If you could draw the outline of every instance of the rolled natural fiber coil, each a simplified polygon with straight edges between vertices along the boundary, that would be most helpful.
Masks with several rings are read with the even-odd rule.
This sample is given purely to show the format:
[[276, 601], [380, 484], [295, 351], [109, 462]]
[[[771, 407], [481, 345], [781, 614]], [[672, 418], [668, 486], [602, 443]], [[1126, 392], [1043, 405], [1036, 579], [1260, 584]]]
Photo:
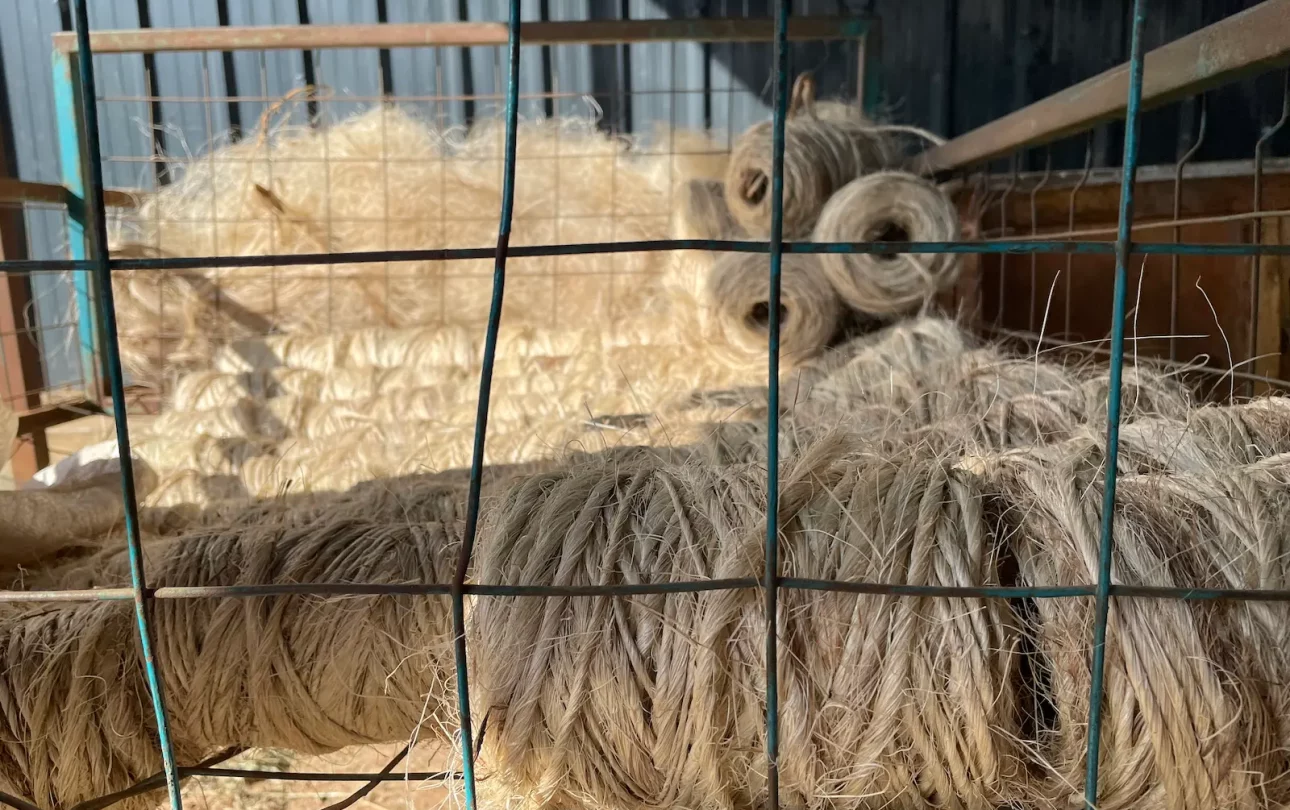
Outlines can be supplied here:
[[[785, 148], [783, 170], [783, 233], [786, 238], [800, 238], [809, 234], [826, 202], [840, 188], [859, 175], [888, 167], [895, 159], [889, 139], [857, 114], [850, 116], [835, 113], [823, 118], [809, 109], [785, 121]], [[773, 193], [771, 188], [773, 131], [771, 121], [765, 121], [751, 127], [735, 142], [725, 180], [726, 200], [734, 220], [751, 235], [766, 235], [770, 232]]]
[[[955, 240], [960, 228], [954, 205], [936, 186], [919, 177], [903, 172], [883, 172], [852, 180], [826, 202], [814, 230], [814, 242], [941, 242]], [[954, 282], [958, 267], [957, 257], [949, 254], [820, 254], [821, 266], [845, 305], [869, 314], [892, 314], [915, 309]]]
[[679, 203], [678, 238], [717, 240], [737, 238], [744, 235], [738, 222], [734, 219], [726, 199], [725, 187], [720, 181], [698, 179], [690, 181], [684, 186]]
[[[717, 260], [709, 277], [709, 299], [718, 329], [731, 347], [750, 353], [766, 353], [769, 343], [770, 299], [769, 258], [766, 254], [745, 254], [729, 253]], [[780, 347], [782, 355], [789, 359], [804, 359], [822, 352], [837, 330], [843, 312], [839, 300], [822, 273], [814, 256], [784, 254], [781, 265], [780, 325]]]

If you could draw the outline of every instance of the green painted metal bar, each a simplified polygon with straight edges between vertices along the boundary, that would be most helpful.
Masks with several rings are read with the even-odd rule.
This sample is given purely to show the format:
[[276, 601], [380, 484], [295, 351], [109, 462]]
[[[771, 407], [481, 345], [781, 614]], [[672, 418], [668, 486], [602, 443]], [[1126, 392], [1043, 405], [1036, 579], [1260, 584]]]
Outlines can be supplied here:
[[1090, 693], [1084, 798], [1088, 810], [1097, 808], [1106, 652], [1106, 639], [1111, 596], [1114, 518], [1118, 462], [1128, 276], [1127, 267], [1132, 250], [1133, 194], [1137, 168], [1143, 71], [1142, 34], [1145, 22], [1144, 0], [1134, 0], [1133, 7], [1127, 114], [1125, 127], [1120, 205], [1116, 246], [1116, 267], [1114, 283], [1107, 426], [1107, 460], [1102, 512]]
[[507, 263], [514, 202], [517, 144], [521, 16], [520, 0], [510, 0], [508, 23], [508, 78], [506, 103], [504, 169], [502, 197], [494, 264], [493, 287], [481, 370], [466, 512], [466, 523], [451, 592], [454, 635], [454, 653], [460, 722], [462, 765], [466, 810], [476, 810], [473, 733], [471, 719], [465, 619], [464, 588], [474, 544], [477, 536], [492, 378], [503, 306]]
[[778, 598], [780, 573], [779, 552], [779, 386], [775, 383], [779, 378], [780, 352], [783, 232], [784, 161], [789, 80], [787, 33], [792, 0], [776, 0], [776, 28], [774, 46], [775, 69], [773, 90], [774, 102], [772, 153], [772, 209], [769, 248], [769, 268], [768, 377], [767, 494], [764, 584], [766, 635], [765, 642], [767, 794], [767, 807], [771, 810], [779, 810], [779, 790]]
[[[477, 260], [495, 257], [495, 247], [403, 250], [281, 255], [135, 258], [112, 258], [109, 263], [111, 270], [186, 270], [208, 268], [241, 268], [347, 264]], [[1048, 254], [1114, 255], [1115, 242], [1049, 241], [1023, 241], [965, 242], [926, 242], [838, 243], [784, 242], [782, 252], [797, 254], [898, 254], [1015, 255]], [[593, 255], [684, 250], [749, 253], [769, 253], [769, 242], [687, 239], [514, 246], [508, 251], [511, 258]], [[1142, 255], [1225, 256], [1290, 256], [1290, 244], [1169, 243], [1134, 243], [1135, 252]], [[82, 259], [65, 260], [18, 260], [4, 263], [6, 273], [59, 272], [90, 269], [94, 262]]]
[[[937, 586], [781, 577], [780, 588], [788, 589], [895, 596], [1009, 599], [1047, 599], [1096, 596], [1096, 585], [1048, 586]], [[149, 590], [150, 599], [216, 599], [288, 596], [451, 596], [452, 583], [410, 584], [283, 583], [279, 584], [217, 586], [171, 586]], [[533, 598], [599, 596], [627, 598], [650, 595], [707, 592], [722, 590], [763, 588], [762, 578], [732, 578], [661, 583], [564, 586], [485, 584], [466, 583], [461, 589], [465, 595]], [[1234, 589], [1140, 586], [1111, 584], [1110, 595], [1116, 597], [1172, 599], [1186, 601], [1239, 601], [1290, 602], [1290, 589]], [[30, 603], [128, 601], [134, 597], [131, 587], [71, 590], [0, 591], [0, 603]]]
[[[101, 335], [114, 411], [116, 438], [121, 459], [127, 461], [132, 458], [128, 423], [125, 410], [125, 384], [118, 342], [111, 276], [108, 261], [107, 227], [92, 51], [89, 44], [88, 0], [74, 0], [74, 17], [79, 46], [78, 71], [84, 152], [88, 183], [85, 205], [92, 249], [90, 257], [95, 263], [93, 274], [97, 289]], [[154, 654], [148, 612], [148, 598], [139, 524], [133, 465], [125, 462], [120, 467], [127, 545], [136, 622], [139, 633], [146, 677], [157, 725], [158, 742], [161, 752], [172, 810], [182, 810], [180, 783], [171, 743], [163, 686]]]

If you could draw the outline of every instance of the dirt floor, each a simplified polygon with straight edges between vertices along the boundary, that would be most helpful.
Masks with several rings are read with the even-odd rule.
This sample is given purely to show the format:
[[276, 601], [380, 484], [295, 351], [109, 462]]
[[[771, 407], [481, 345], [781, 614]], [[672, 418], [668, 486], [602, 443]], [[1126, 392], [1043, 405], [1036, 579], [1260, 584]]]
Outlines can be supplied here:
[[[204, 777], [189, 780], [184, 787], [185, 807], [206, 810], [318, 810], [345, 799], [364, 786], [363, 782], [333, 782], [254, 780]], [[322, 757], [295, 757], [288, 753], [264, 751], [249, 752], [226, 763], [221, 767], [323, 773], [374, 773], [380, 771], [401, 748], [401, 744], [348, 749]], [[435, 810], [463, 806], [461, 793], [438, 782], [400, 780], [382, 783], [351, 806], [371, 810]], [[399, 773], [445, 770], [453, 759], [444, 752], [427, 751], [415, 754], [393, 772]]]

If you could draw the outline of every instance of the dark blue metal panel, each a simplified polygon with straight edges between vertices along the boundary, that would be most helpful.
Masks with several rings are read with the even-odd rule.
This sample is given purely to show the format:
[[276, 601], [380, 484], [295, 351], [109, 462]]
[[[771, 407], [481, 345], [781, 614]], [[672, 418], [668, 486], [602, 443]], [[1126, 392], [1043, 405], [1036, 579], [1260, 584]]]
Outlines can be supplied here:
[[[628, 56], [626, 64], [630, 72], [632, 95], [630, 101], [633, 122], [637, 131], [648, 136], [653, 125], [674, 120], [674, 101], [670, 92], [678, 86], [676, 55], [676, 45], [672, 43], [649, 43], [624, 46]], [[652, 0], [629, 0], [627, 16], [633, 19], [660, 19], [669, 16]]]

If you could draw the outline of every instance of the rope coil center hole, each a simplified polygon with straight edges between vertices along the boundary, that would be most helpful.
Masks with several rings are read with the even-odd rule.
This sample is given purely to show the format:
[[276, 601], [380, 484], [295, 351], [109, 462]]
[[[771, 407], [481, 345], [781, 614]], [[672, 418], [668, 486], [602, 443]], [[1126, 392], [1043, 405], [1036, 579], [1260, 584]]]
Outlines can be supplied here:
[[[892, 221], [886, 221], [877, 224], [872, 228], [865, 241], [877, 243], [888, 242], [902, 243], [911, 241], [910, 233], [902, 224]], [[899, 254], [895, 253], [877, 253], [876, 256], [880, 259], [889, 261], [897, 258]]]
[[[748, 325], [752, 328], [764, 332], [769, 332], [769, 322], [770, 306], [769, 302], [757, 302], [750, 310], [747, 317]], [[789, 316], [789, 308], [781, 303], [778, 308], [781, 327], [787, 324]]]
[[744, 200], [753, 205], [759, 204], [764, 200], [770, 185], [769, 177], [763, 172], [755, 170], [749, 170], [744, 172], [740, 179], [740, 193]]

